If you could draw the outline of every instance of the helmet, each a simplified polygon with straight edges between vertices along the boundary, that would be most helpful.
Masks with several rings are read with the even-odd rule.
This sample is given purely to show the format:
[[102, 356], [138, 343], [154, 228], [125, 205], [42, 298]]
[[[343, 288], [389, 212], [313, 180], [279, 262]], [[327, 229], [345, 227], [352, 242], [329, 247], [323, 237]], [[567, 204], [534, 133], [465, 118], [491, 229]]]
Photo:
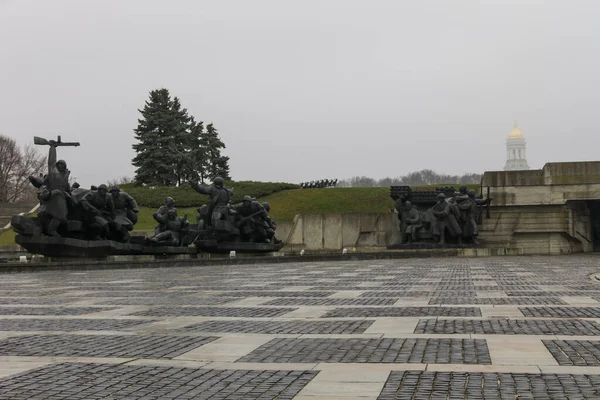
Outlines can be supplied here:
[[439, 193], [437, 196], [438, 199], [445, 199], [446, 197], [444, 193]]
[[174, 199], [171, 197], [167, 197], [165, 202], [167, 203], [165, 204], [169, 204], [174, 205], [175, 203]]
[[59, 164], [61, 164], [66, 168], [67, 165], [65, 161], [63, 160], [58, 160], [55, 165], [58, 167]]
[[112, 185], [110, 189], [111, 194], [113, 192], [119, 192], [121, 191], [119, 187], [116, 185]]
[[262, 205], [267, 212], [269, 212], [271, 207], [270, 208], [270, 204], [267, 202], [263, 202]]
[[103, 184], [102, 184], [98, 186], [97, 190], [103, 190], [108, 191], [108, 189], [107, 185]]
[[465, 194], [463, 193], [467, 193], [467, 186], [463, 185], [459, 187], [459, 192]]
[[467, 195], [468, 193], [468, 196], [474, 197], [476, 194], [475, 190], [471, 189], [472, 190], [468, 190]]
[[213, 181], [213, 184], [218, 186], [222, 186], [224, 183], [224, 182], [223, 178], [219, 177], [215, 177]]
[[242, 201], [245, 202], [251, 202], [253, 199], [248, 195], [244, 195]]

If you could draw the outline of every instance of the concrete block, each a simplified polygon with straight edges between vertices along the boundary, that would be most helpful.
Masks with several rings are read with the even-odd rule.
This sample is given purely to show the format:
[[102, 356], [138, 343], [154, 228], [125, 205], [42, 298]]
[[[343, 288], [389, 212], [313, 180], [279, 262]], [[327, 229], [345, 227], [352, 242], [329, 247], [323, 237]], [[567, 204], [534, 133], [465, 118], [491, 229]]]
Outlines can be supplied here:
[[288, 237], [288, 241], [285, 245], [302, 245], [304, 244], [303, 215], [297, 215], [294, 219], [293, 225], [290, 233]]
[[303, 217], [303, 231], [304, 243], [306, 244], [306, 248], [310, 250], [323, 250], [323, 214], [304, 214]]
[[376, 230], [376, 225], [378, 217], [378, 214], [370, 213], [363, 213], [361, 214], [360, 215], [360, 223], [361, 221], [360, 231], [361, 233], [368, 232], [372, 232]]
[[339, 250], [343, 247], [342, 244], [342, 214], [323, 214], [323, 231], [324, 249]]
[[355, 247], [357, 244], [361, 229], [361, 219], [360, 214], [342, 214], [342, 247]]

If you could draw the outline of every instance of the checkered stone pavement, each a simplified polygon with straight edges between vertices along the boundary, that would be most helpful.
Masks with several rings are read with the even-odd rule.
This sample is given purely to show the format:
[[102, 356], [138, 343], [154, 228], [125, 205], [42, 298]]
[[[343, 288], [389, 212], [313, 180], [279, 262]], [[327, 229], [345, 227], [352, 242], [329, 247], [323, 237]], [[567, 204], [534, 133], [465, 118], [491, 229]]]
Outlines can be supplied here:
[[23, 399], [46, 398], [49, 393], [52, 399], [76, 400], [99, 399], [99, 398], [136, 400], [185, 399], [291, 399], [318, 374], [314, 371], [223, 370], [116, 365], [72, 363], [62, 363], [57, 365], [45, 367], [12, 377], [0, 380], [0, 399]]
[[181, 331], [186, 332], [209, 332], [275, 334], [359, 334], [363, 333], [372, 325], [374, 321], [208, 321], [182, 328]]
[[590, 256], [414, 259], [208, 266], [181, 268], [67, 271], [3, 274], [0, 280], [0, 399], [193, 399], [198, 398], [332, 400], [336, 398], [378, 399], [449, 399], [600, 398], [600, 341], [593, 340], [600, 335], [600, 284], [588, 278], [600, 272], [600, 257]]
[[0, 319], [0, 331], [93, 331], [108, 331], [121, 330], [147, 323], [152, 323], [154, 320], [135, 320], [113, 319], [22, 319]]
[[161, 336], [156, 335], [146, 336], [98, 335], [66, 335], [18, 336], [0, 340], [0, 356], [74, 356], [135, 358], [173, 358], [197, 348], [202, 345], [217, 339], [216, 337], [193, 337]]
[[430, 399], [595, 399], [600, 395], [600, 377], [595, 375], [545, 374], [484, 373], [439, 372], [403, 371], [394, 371], [390, 375], [377, 400]]
[[71, 316], [82, 315], [105, 311], [115, 310], [115, 308], [101, 307], [43, 307], [0, 307], [0, 315], [34, 315], [45, 316], [49, 315], [54, 316], [60, 316], [67, 315]]
[[283, 338], [272, 340], [254, 351], [238, 360], [242, 362], [306, 363], [322, 362], [331, 363], [441, 363], [464, 364], [491, 364], [489, 353], [485, 340], [455, 339], [287, 339]]
[[600, 366], [600, 341], [576, 340], [547, 340], [542, 341], [560, 365], [591, 366]]
[[415, 333], [441, 334], [465, 334], [463, 333], [486, 334], [521, 335], [588, 335], [595, 336], [600, 335], [600, 324], [591, 321], [567, 320], [533, 320], [503, 319], [469, 320], [463, 319], [459, 320], [447, 319], [425, 319], [420, 321], [415, 329]]
[[392, 307], [383, 308], [366, 307], [362, 308], [339, 308], [328, 313], [323, 317], [405, 317], [428, 316], [463, 316], [468, 317], [481, 316], [481, 312], [479, 308], [469, 307]]

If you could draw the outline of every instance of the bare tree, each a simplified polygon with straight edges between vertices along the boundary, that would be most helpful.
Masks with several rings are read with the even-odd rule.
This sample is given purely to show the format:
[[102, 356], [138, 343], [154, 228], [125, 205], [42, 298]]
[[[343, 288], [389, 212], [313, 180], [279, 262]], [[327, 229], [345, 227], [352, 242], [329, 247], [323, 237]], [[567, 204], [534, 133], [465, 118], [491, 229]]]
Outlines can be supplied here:
[[338, 186], [343, 187], [373, 187], [400, 186], [404, 185], [413, 186], [440, 185], [474, 184], [478, 184], [481, 180], [482, 175], [475, 173], [468, 173], [461, 175], [456, 175], [440, 174], [432, 170], [424, 169], [425, 170], [411, 172], [403, 176], [392, 178], [388, 177], [377, 180], [363, 176], [357, 176], [347, 179], [339, 181]]
[[134, 182], [134, 179], [128, 176], [124, 175], [123, 176], [108, 181], [107, 184], [109, 187], [115, 185], [122, 185], [129, 184]]
[[31, 146], [26, 146], [21, 150], [15, 140], [4, 135], [0, 135], [0, 203], [9, 203], [18, 201], [31, 199], [34, 190], [27, 178], [31, 175], [36, 175], [44, 172], [46, 162], [46, 158], [39, 153]]

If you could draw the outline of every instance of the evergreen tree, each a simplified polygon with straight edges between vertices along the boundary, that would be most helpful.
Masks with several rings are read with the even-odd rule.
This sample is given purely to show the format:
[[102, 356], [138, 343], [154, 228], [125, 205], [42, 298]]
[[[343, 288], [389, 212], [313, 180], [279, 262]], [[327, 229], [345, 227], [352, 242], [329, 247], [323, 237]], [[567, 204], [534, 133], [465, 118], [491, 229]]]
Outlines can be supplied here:
[[207, 153], [206, 148], [204, 145], [204, 127], [202, 121], [196, 122], [192, 116], [190, 123], [191, 158], [192, 167], [190, 173], [187, 179], [191, 181], [199, 181], [203, 183], [207, 177], [206, 171], [207, 159]]
[[150, 91], [150, 99], [146, 101], [143, 110], [138, 110], [142, 115], [143, 119], [138, 119], [138, 127], [134, 130], [135, 136], [139, 143], [134, 144], [133, 148], [137, 153], [131, 163], [136, 167], [135, 176], [135, 181], [142, 184], [149, 184], [171, 186], [180, 184], [190, 175], [193, 168], [190, 155], [193, 145], [189, 131], [191, 118], [187, 115], [187, 110], [182, 108], [178, 97], [171, 99], [168, 89], [163, 89]]
[[204, 165], [205, 176], [210, 179], [214, 179], [215, 177], [219, 176], [226, 180], [231, 180], [228, 162], [229, 158], [221, 154], [221, 149], [225, 149], [225, 145], [219, 137], [217, 130], [212, 123], [207, 125], [206, 130], [202, 137], [203, 138], [201, 144], [205, 149], [206, 153]]

